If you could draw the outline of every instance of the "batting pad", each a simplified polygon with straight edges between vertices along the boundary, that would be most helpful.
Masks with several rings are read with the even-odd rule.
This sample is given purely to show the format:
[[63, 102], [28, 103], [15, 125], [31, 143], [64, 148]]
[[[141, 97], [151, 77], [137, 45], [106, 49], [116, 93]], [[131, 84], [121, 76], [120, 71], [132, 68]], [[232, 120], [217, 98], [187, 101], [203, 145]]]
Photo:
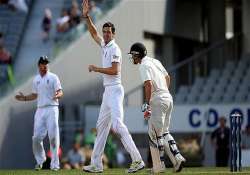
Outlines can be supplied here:
[[171, 134], [167, 133], [169, 134], [164, 135], [164, 146], [166, 154], [167, 154], [171, 161], [174, 166], [177, 163], [175, 158], [175, 154], [176, 156], [179, 152], [178, 147], [177, 149], [176, 143], [174, 139]]

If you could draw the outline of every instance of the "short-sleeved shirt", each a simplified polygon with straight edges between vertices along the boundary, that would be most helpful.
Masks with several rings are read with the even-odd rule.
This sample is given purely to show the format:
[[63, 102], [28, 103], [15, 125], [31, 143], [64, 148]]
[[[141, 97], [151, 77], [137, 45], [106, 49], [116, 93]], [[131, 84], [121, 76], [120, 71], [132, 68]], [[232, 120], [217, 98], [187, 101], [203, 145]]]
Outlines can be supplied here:
[[[122, 60], [121, 51], [119, 47], [115, 42], [115, 40], [111, 40], [108, 44], [105, 45], [104, 41], [101, 42], [102, 54], [102, 64], [103, 68], [107, 68], [112, 67], [112, 63], [120, 63], [120, 67], [122, 63]], [[104, 86], [108, 86], [112, 85], [121, 84], [121, 72], [117, 72], [119, 73], [116, 75], [111, 75], [103, 74], [103, 82]]]
[[152, 58], [146, 56], [146, 57], [143, 58], [139, 68], [140, 73], [142, 81], [144, 82], [150, 80], [152, 81], [153, 88], [152, 89], [152, 96], [164, 96], [172, 98], [171, 94], [169, 92], [165, 77], [169, 74], [168, 73], [159, 60]]
[[57, 75], [53, 73], [49, 72], [47, 72], [42, 78], [40, 74], [39, 74], [35, 77], [33, 81], [33, 85], [32, 92], [38, 95], [37, 102], [37, 106], [40, 107], [54, 106], [58, 106], [59, 104], [58, 100], [54, 100], [53, 98], [56, 92], [57, 91], [62, 89], [62, 87], [59, 79]]

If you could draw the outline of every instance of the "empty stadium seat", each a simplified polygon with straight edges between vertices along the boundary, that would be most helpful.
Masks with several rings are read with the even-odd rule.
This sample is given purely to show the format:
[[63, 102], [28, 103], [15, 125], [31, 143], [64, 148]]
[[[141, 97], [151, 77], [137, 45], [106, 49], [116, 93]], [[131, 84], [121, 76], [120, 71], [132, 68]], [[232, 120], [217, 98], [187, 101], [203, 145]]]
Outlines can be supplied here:
[[183, 94], [187, 95], [189, 92], [189, 87], [187, 86], [181, 86], [179, 89], [178, 94]]
[[247, 94], [240, 92], [238, 92], [235, 97], [235, 102], [240, 103], [241, 102], [245, 102], [247, 98], [246, 94], [247, 96]]
[[230, 103], [234, 102], [234, 93], [225, 93], [223, 97], [222, 98], [222, 102], [225, 103]]
[[[228, 61], [222, 70], [215, 69], [211, 70], [210, 74], [206, 79], [200, 77], [196, 78], [194, 83], [190, 88], [189, 86], [190, 91], [186, 97], [181, 95], [177, 94], [178, 103], [184, 102], [189, 103], [198, 103], [202, 104], [207, 103], [224, 103], [243, 102], [250, 101], [250, 54], [245, 54], [239, 62]], [[182, 86], [178, 91], [184, 91]], [[189, 89], [186, 86], [185, 89]]]
[[181, 94], [177, 94], [175, 97], [175, 103], [178, 104], [182, 104], [186, 102], [186, 95]]
[[217, 83], [218, 81], [218, 77], [211, 76], [207, 79], [206, 84], [206, 85], [213, 84]]
[[238, 88], [239, 84], [237, 83], [233, 83], [233, 82], [229, 84], [228, 85], [226, 88], [226, 92], [224, 93], [228, 93], [235, 94]]
[[197, 94], [194, 94], [190, 93], [187, 97], [187, 101], [185, 101], [189, 104], [194, 104], [198, 102], [198, 98], [199, 98]]
[[237, 72], [241, 72], [245, 70], [247, 68], [247, 64], [245, 64], [245, 62], [241, 60], [238, 65], [237, 68]]
[[233, 87], [235, 85], [237, 86], [242, 82], [242, 78], [243, 74], [242, 76], [236, 75], [235, 75], [229, 79], [230, 83], [229, 87], [230, 86], [232, 85]]
[[201, 91], [202, 88], [205, 82], [205, 79], [201, 77], [197, 77], [195, 80], [194, 86], [195, 88], [196, 89], [200, 91]]
[[228, 69], [224, 69], [221, 76], [222, 76], [221, 79], [227, 79], [227, 80], [232, 76], [233, 70]]
[[233, 84], [235, 83], [231, 84], [231, 82], [226, 88], [225, 93], [222, 93], [222, 102], [225, 103], [230, 103], [234, 102], [234, 98], [238, 87], [238, 84]]
[[250, 93], [249, 93], [247, 98], [246, 101], [247, 102], [249, 103], [250, 101]]
[[221, 72], [219, 70], [215, 69], [213, 69], [212, 71], [211, 69], [210, 76], [211, 77], [215, 78], [215, 79], [219, 77]]
[[213, 94], [210, 101], [213, 103], [217, 104], [222, 102], [222, 96], [220, 92], [217, 92]]
[[206, 91], [202, 93], [198, 98], [198, 102], [202, 104], [206, 103], [210, 100], [211, 96], [210, 97], [211, 94], [210, 93], [206, 93]]
[[175, 103], [182, 104], [180, 103], [185, 103], [186, 101], [187, 94], [189, 93], [189, 87], [187, 86], [181, 86], [178, 91], [178, 92], [175, 97]]

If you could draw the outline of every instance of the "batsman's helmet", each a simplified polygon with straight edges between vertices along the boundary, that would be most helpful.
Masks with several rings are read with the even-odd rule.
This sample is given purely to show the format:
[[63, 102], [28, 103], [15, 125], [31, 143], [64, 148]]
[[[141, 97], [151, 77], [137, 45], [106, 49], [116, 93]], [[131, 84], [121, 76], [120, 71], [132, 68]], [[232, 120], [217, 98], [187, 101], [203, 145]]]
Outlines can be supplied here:
[[45, 65], [49, 63], [48, 57], [46, 56], [42, 56], [39, 58], [38, 65], [41, 64], [45, 64]]
[[135, 43], [131, 46], [129, 54], [134, 55], [139, 55], [139, 56], [141, 59], [147, 55], [147, 51], [145, 46], [141, 43], [137, 42], [138, 43]]

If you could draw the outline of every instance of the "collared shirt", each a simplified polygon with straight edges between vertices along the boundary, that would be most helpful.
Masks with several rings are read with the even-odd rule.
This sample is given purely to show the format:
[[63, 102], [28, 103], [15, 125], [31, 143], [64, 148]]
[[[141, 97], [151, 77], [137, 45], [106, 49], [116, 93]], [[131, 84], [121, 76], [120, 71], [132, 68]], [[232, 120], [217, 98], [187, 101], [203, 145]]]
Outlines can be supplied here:
[[144, 82], [148, 80], [151, 80], [152, 84], [152, 88], [151, 90], [152, 96], [169, 97], [173, 98], [169, 92], [165, 77], [169, 74], [168, 73], [159, 60], [155, 59], [145, 56], [142, 60], [139, 69], [142, 81]]
[[62, 89], [60, 81], [57, 75], [48, 71], [43, 77], [39, 74], [35, 77], [33, 81], [33, 85], [32, 92], [38, 95], [37, 102], [37, 106], [39, 107], [54, 106], [58, 106], [59, 104], [58, 100], [54, 100], [53, 98], [56, 92], [57, 91]]
[[[115, 40], [111, 40], [106, 46], [103, 40], [101, 44], [102, 50], [102, 62], [103, 68], [105, 68], [112, 67], [112, 63], [120, 63], [120, 67], [122, 63], [122, 60], [121, 51], [119, 47], [115, 42]], [[103, 82], [104, 86], [108, 86], [112, 85], [121, 84], [121, 72], [118, 72], [118, 75], [111, 75], [103, 74]]]

